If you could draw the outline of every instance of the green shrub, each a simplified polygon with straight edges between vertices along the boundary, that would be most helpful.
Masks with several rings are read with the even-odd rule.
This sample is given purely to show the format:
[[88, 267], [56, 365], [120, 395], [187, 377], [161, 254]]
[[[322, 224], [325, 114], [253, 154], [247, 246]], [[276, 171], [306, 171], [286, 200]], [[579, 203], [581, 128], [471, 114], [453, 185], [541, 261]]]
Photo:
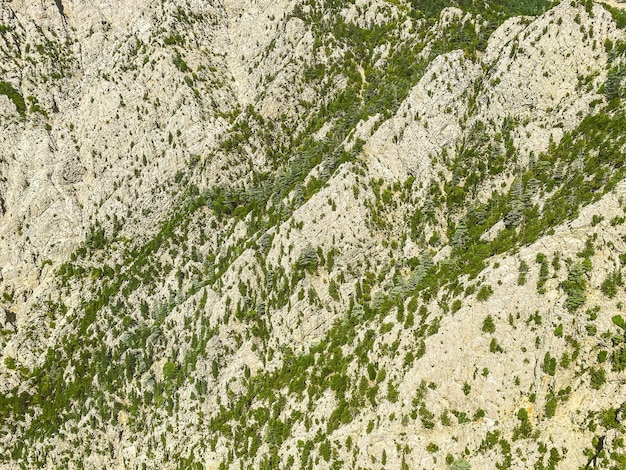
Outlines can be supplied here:
[[439, 448], [436, 444], [432, 443], [430, 443], [426, 446], [426, 450], [430, 453], [434, 453], [438, 451], [439, 449]]
[[563, 324], [561, 323], [556, 327], [554, 331], [554, 335], [557, 337], [562, 337], [563, 335]]
[[550, 418], [554, 416], [558, 402], [558, 400], [556, 396], [550, 394], [549, 397], [546, 402], [545, 412], [547, 418]]
[[623, 9], [614, 7], [607, 4], [602, 4], [604, 8], [608, 10], [611, 14], [618, 27], [618, 28], [622, 29], [626, 28], [626, 13]]
[[310, 273], [313, 273], [317, 268], [319, 264], [319, 260], [317, 252], [310, 243], [303, 250], [300, 255], [296, 263], [296, 266], [298, 269], [305, 270]]
[[492, 338], [489, 348], [491, 353], [503, 352], [502, 348], [499, 345], [496, 339], [497, 338]]
[[177, 69], [181, 72], [186, 73], [184, 72], [188, 72], [191, 70], [186, 63], [178, 51], [176, 54], [174, 58], [173, 57], [173, 62]]
[[544, 285], [548, 278], [549, 272], [548, 263], [546, 258], [543, 253], [537, 253], [536, 261], [540, 264], [540, 268], [538, 277], [537, 288], [539, 292], [543, 293]]
[[612, 370], [616, 372], [623, 372], [626, 368], [626, 346], [624, 346], [612, 352], [611, 356]]
[[165, 380], [172, 380], [176, 375], [178, 371], [178, 368], [176, 364], [170, 361], [168, 361], [164, 364], [163, 369], [163, 376]]
[[604, 368], [591, 368], [589, 373], [590, 375], [590, 384], [592, 388], [596, 390], [600, 389], [602, 385], [606, 382], [606, 374]]
[[517, 414], [517, 417], [520, 422], [519, 426], [513, 430], [513, 441], [517, 440], [521, 438], [529, 438], [532, 432], [532, 428], [526, 408], [520, 408]]
[[526, 277], [529, 270], [529, 266], [524, 260], [520, 261], [519, 269], [518, 282], [517, 280], [518, 285], [522, 286], [526, 284]]
[[542, 370], [547, 374], [553, 376], [555, 375], [556, 367], [557, 363], [556, 358], [552, 357], [549, 352], [547, 352], [544, 357], [544, 359], [542, 365]]
[[14, 104], [19, 114], [24, 115], [26, 110], [26, 105], [24, 100], [21, 94], [10, 84], [4, 81], [0, 81], [0, 95], [4, 95], [8, 97]]
[[399, 393], [397, 386], [395, 386], [389, 381], [387, 384], [388, 391], [387, 392], [387, 398], [391, 403], [395, 403], [398, 401]]
[[495, 324], [491, 315], [489, 315], [484, 319], [482, 327], [482, 331], [486, 333], [494, 333], [496, 330]]
[[620, 271], [615, 271], [608, 274], [606, 278], [603, 282], [601, 286], [601, 290], [603, 294], [609, 298], [614, 298], [618, 290], [618, 286], [623, 286], [623, 280], [622, 275]]
[[164, 38], [164, 43], [167, 45], [184, 45], [185, 41], [183, 37], [180, 34], [176, 33]]
[[493, 289], [488, 285], [483, 285], [479, 290], [479, 291], [476, 298], [480, 301], [484, 301], [488, 300], [493, 293]]
[[562, 282], [562, 287], [568, 296], [565, 303], [566, 308], [571, 312], [577, 309], [586, 302], [585, 290], [586, 286], [585, 273], [587, 269], [585, 267], [582, 263], [575, 263], [572, 267], [568, 275], [568, 279]]

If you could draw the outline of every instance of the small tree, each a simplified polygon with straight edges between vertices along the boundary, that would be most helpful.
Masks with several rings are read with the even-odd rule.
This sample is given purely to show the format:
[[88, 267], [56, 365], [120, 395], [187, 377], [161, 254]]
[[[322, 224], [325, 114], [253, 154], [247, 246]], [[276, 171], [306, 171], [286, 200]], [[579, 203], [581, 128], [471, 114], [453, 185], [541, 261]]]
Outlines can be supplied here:
[[165, 380], [171, 380], [176, 376], [178, 369], [178, 368], [175, 363], [171, 362], [172, 361], [168, 361], [164, 364], [163, 369], [163, 376]]
[[497, 330], [496, 329], [493, 319], [491, 315], [488, 315], [485, 319], [482, 326], [482, 331], [486, 333], [493, 333]]
[[319, 261], [317, 252], [312, 246], [311, 244], [308, 244], [302, 251], [296, 263], [297, 268], [306, 270], [307, 272], [312, 273], [317, 269]]
[[489, 298], [493, 293], [493, 289], [488, 285], [482, 285], [477, 295], [477, 300], [481, 301], [485, 301], [489, 299]]

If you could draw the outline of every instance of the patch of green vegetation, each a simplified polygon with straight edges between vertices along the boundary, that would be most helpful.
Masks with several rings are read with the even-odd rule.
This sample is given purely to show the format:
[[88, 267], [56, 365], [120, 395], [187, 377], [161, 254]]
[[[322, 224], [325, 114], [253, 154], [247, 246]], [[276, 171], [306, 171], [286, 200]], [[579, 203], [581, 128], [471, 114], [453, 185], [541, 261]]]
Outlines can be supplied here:
[[614, 298], [618, 291], [618, 287], [622, 287], [624, 284], [621, 272], [619, 271], [615, 271], [608, 274], [606, 278], [603, 282], [601, 286], [601, 290], [603, 294], [609, 298]]
[[[62, 350], [49, 350], [43, 365], [23, 375], [29, 389], [16, 388], [0, 396], [0, 421], [5, 425], [37, 409], [23, 441], [14, 448], [16, 455], [25, 455], [27, 443], [58, 433], [65, 422], [95, 409], [101, 423], [113, 423], [122, 409], [140, 422], [141, 406], [170, 417], [178, 404], [177, 390], [193, 380], [193, 394], [205, 395], [210, 384], [192, 375], [197, 358], [206, 357], [208, 341], [216, 330], [196, 328], [185, 318], [187, 352], [169, 351], [161, 371], [165, 380], [154, 384], [139, 397], [132, 382], [163, 352], [169, 312], [204, 287], [222, 288], [222, 276], [244, 250], [253, 247], [265, 284], [255, 291], [242, 279], [237, 285], [242, 301], [227, 304], [227, 319], [241, 324], [244, 334], [229, 339], [238, 347], [249, 338], [260, 361], [270, 361], [276, 368], [255, 374], [246, 369], [239, 390], [229, 389], [203, 429], [212, 448], [222, 437], [228, 441], [228, 466], [236, 458], [260, 463], [262, 469], [281, 466], [279, 451], [296, 426], [313, 426], [304, 412], [285, 413], [287, 400], [312, 406], [330, 393], [336, 404], [330, 415], [321, 417], [319, 435], [297, 442], [302, 467], [312, 467], [314, 451], [337, 468], [336, 444], [329, 435], [381, 401], [398, 402], [400, 377], [384, 368], [398, 355], [406, 371], [426, 353], [425, 337], [437, 333], [440, 319], [431, 317], [424, 304], [440, 297], [442, 308], [458, 312], [465, 287], [458, 279], [465, 274], [473, 279], [485, 266], [487, 258], [532, 242], [559, 224], [576, 217], [580, 207], [597, 199], [624, 177], [624, 115], [618, 110], [622, 89], [608, 86], [612, 104], [584, 121], [519, 173], [508, 191], [494, 193], [485, 204], [473, 204], [459, 222], [455, 217], [486, 179], [512, 168], [516, 158], [513, 140], [514, 119], [504, 120], [500, 146], [486, 146], [495, 156], [481, 166], [487, 130], [477, 125], [473, 139], [450, 166], [463, 184], [432, 184], [429, 194], [434, 207], [448, 209], [452, 257], [436, 264], [427, 256], [389, 265], [412, 273], [406, 278], [396, 272], [388, 287], [390, 269], [372, 273], [349, 272], [356, 291], [325, 335], [310, 349], [296, 355], [288, 346], [276, 352], [268, 347], [271, 312], [280, 307], [290, 308], [294, 297], [320, 308], [323, 304], [314, 287], [302, 288], [301, 280], [333, 268], [333, 255], [307, 246], [296, 259], [294, 272], [264, 263], [272, 240], [263, 233], [277, 226], [322, 188], [341, 164], [351, 163], [358, 172], [362, 140], [348, 152], [342, 145], [358, 123], [374, 115], [392, 116], [435, 55], [461, 47], [469, 58], [484, 47], [489, 33], [509, 15], [542, 13], [551, 3], [543, 1], [455, 2], [472, 15], [472, 19], [454, 20], [437, 39], [427, 33], [442, 9], [451, 3], [437, 1], [411, 3], [410, 16], [426, 19], [425, 27], [407, 40], [398, 40], [398, 21], [362, 28], [334, 13], [345, 4], [333, 1], [323, 9], [311, 1], [308, 14], [298, 8], [293, 12], [313, 28], [318, 49], [339, 45], [344, 52], [308, 68], [303, 77], [310, 86], [329, 87], [318, 104], [308, 104], [299, 133], [285, 121], [267, 122], [251, 107], [227, 117], [233, 124], [219, 151], [241, 157], [260, 140], [267, 141], [268, 170], [251, 169], [248, 185], [214, 187], [201, 194], [192, 186], [152, 238], [129, 244], [96, 224], [88, 233], [85, 243], [56, 274], [64, 290], [89, 278], [102, 281], [76, 310], [50, 302], [49, 315], [64, 315], [76, 330], [61, 339]], [[211, 223], [227, 232], [239, 221], [247, 221], [246, 246], [219, 247], [202, 261], [204, 268], [188, 291], [181, 290], [187, 272], [159, 260], [182, 253], [194, 259], [185, 234], [191, 219], [204, 212], [212, 214]], [[161, 305], [140, 307], [143, 323], [131, 315], [136, 306], [127, 301], [140, 287], [149, 293], [154, 279], [171, 270], [179, 286]], [[569, 310], [574, 311], [585, 302], [586, 277], [593, 252], [586, 247], [581, 261], [569, 266], [569, 277], [563, 284]], [[382, 213], [403, 198], [402, 191], [380, 183], [372, 188]], [[412, 237], [417, 239], [426, 223], [435, 220], [435, 208], [426, 206], [410, 211]], [[427, 430], [435, 427], [435, 420], [425, 403], [426, 386], [414, 395], [415, 416]], [[500, 445], [503, 458], [497, 468], [511, 468], [511, 445], [496, 432], [486, 434], [485, 447]], [[401, 343], [381, 344], [377, 338], [404, 327], [414, 340], [410, 346]], [[520, 409], [513, 440], [532, 437], [532, 427], [526, 410]], [[99, 266], [96, 253], [124, 244], [116, 266]], [[490, 285], [472, 286], [464, 292], [486, 302], [494, 291]], [[343, 296], [338, 286], [345, 281], [343, 272], [328, 283], [329, 296], [338, 302]], [[624, 350], [615, 348], [610, 356], [615, 371], [625, 368]], [[218, 356], [210, 362], [210, 375], [216, 380], [226, 360]], [[480, 237], [501, 220], [505, 227], [491, 242]], [[546, 256], [539, 259], [541, 289], [550, 275]], [[116, 325], [117, 346], [106, 346], [100, 339]], [[542, 367], [547, 374], [555, 376], [556, 360], [547, 353]], [[392, 45], [383, 65], [376, 65], [376, 48]], [[606, 295], [614, 295], [622, 276], [607, 278]], [[545, 410], [547, 418], [555, 415], [558, 399], [550, 394]], [[320, 141], [312, 136], [330, 121], [334, 125]], [[182, 72], [191, 71], [178, 52], [173, 63]], [[524, 286], [529, 265], [521, 262], [518, 283]], [[481, 330], [495, 333], [494, 319], [488, 315]], [[459, 423], [469, 423], [471, 414], [454, 410]], [[390, 259], [405, 239], [390, 241]], [[187, 174], [180, 171], [174, 182], [184, 188]], [[182, 44], [181, 36], [166, 37], [166, 45]], [[592, 386], [600, 381], [601, 369], [591, 371]], [[439, 246], [446, 237], [433, 233], [432, 246]], [[494, 336], [490, 344], [491, 352], [503, 352]], [[345, 79], [345, 87], [336, 91], [332, 81]], [[368, 354], [379, 346], [377, 363]], [[65, 370], [73, 370], [76, 379], [65, 379]], [[469, 396], [472, 387], [466, 382], [462, 391]], [[383, 216], [375, 225], [385, 231]], [[192, 454], [179, 462], [196, 462]], [[464, 469], [465, 461], [449, 461]], [[368, 433], [380, 424], [370, 421]], [[364, 67], [366, 84], [357, 67]], [[321, 170], [313, 177], [310, 170], [317, 167]], [[414, 179], [404, 189], [410, 194]], [[481, 28], [473, 21], [480, 14]], [[431, 53], [422, 57], [427, 44]], [[561, 325], [554, 334], [563, 336]], [[485, 416], [478, 410], [473, 419]]]
[[164, 43], [167, 45], [179, 45], [184, 46], [185, 42], [185, 39], [178, 33], [174, 33], [164, 38]]
[[483, 285], [479, 290], [476, 297], [478, 301], [479, 301], [483, 302], [488, 300], [493, 293], [493, 289], [488, 285]]
[[482, 331], [488, 333], [495, 333], [496, 329], [495, 324], [491, 315], [489, 315], [484, 319], [482, 327]]
[[[437, 278], [440, 286], [463, 274], [469, 274], [472, 279], [484, 268], [484, 260], [494, 255], [506, 252], [514, 247], [532, 243], [541, 235], [559, 224], [577, 217], [579, 208], [597, 200], [625, 177], [624, 167], [626, 136], [618, 130], [626, 127], [626, 116], [622, 110], [606, 108], [598, 113], [585, 118], [576, 129], [565, 135], [558, 145], [553, 143], [546, 153], [542, 154], [532, 168], [525, 171], [521, 179], [524, 192], [532, 184], [532, 189], [548, 196], [543, 204], [529, 205], [524, 208], [522, 220], [517, 227], [501, 230], [496, 238], [490, 242], [479, 239], [483, 233], [503, 218], [510, 209], [511, 191], [505, 195], [494, 193], [488, 202], [469, 211], [465, 218], [467, 230], [467, 241], [462, 249], [453, 251], [454, 263], [440, 264]], [[573, 271], [571, 285], [573, 294], [580, 294], [584, 280], [578, 270]], [[581, 296], [573, 295], [571, 301], [571, 309], [580, 304]], [[568, 178], [563, 177], [566, 170]]]
[[26, 105], [24, 99], [20, 93], [10, 84], [4, 81], [0, 81], [0, 95], [4, 95], [8, 97], [14, 104], [17, 110], [20, 115], [24, 116], [26, 111]]
[[611, 14], [618, 27], [618, 28], [622, 29], [626, 28], [626, 12], [623, 8], [619, 8], [603, 3], [603, 7], [608, 10]]
[[178, 51], [177, 50], [176, 54], [173, 59], [173, 62], [176, 67], [180, 72], [185, 73], [191, 71], [191, 70]]

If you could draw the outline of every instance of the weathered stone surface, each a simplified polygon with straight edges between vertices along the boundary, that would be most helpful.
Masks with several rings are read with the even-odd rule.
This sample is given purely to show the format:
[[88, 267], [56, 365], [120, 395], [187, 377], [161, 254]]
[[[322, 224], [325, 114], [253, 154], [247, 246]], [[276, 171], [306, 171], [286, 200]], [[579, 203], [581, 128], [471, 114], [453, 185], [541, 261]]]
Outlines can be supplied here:
[[[463, 218], [498, 193], [504, 197], [536, 159], [607, 102], [602, 91], [612, 59], [607, 46], [625, 37], [604, 7], [565, 1], [538, 17], [510, 17], [490, 35], [484, 51], [447, 50], [428, 60], [449, 27], [466, 22], [480, 31], [482, 20], [456, 7], [445, 8], [435, 22], [407, 16], [404, 2], [359, 0], [339, 10], [345, 27], [392, 29], [395, 41], [380, 46], [365, 64], [336, 31], [326, 31], [328, 12], [313, 26], [301, 18], [313, 8], [301, 1], [151, 2], [123, 0], [38, 2], [15, 0], [0, 4], [0, 72], [26, 102], [25, 112], [8, 95], [0, 97], [0, 395], [13, 398], [23, 391], [32, 400], [0, 424], [1, 467], [34, 466], [76, 468], [172, 468], [197, 461], [205, 468], [260, 468], [274, 451], [284, 468], [297, 467], [307, 442], [314, 468], [378, 468], [448, 468], [450, 458], [467, 460], [475, 468], [493, 468], [510, 457], [509, 468], [529, 468], [557, 448], [560, 469], [586, 466], [594, 432], [589, 425], [595, 414], [623, 405], [626, 381], [599, 353], [618, 346], [616, 315], [622, 315], [626, 296], [621, 283], [612, 297], [603, 292], [608, 274], [623, 270], [625, 185], [623, 181], [529, 243], [486, 258], [484, 268], [472, 280], [466, 274], [427, 295], [412, 293], [432, 264], [455, 266]], [[403, 44], [424, 41], [424, 67], [403, 96], [400, 82], [382, 82], [374, 92], [367, 87]], [[469, 178], [460, 161], [472, 149], [486, 165], [508, 151], [515, 155], [500, 172], [483, 171], [475, 192], [456, 203], [447, 196]], [[394, 89], [385, 107], [359, 115], [345, 134], [337, 131], [350, 109], [322, 113], [345, 89], [348, 100]], [[87, 377], [89, 393], [72, 395], [52, 429], [28, 432], [46, 407]], [[573, 267], [586, 258], [592, 267], [585, 274], [585, 307], [568, 310], [566, 286]], [[479, 239], [489, 243], [516, 226], [503, 215]], [[285, 367], [291, 380], [265, 397], [266, 378]], [[308, 379], [298, 396], [298, 359], [313, 350]], [[622, 424], [606, 431], [604, 448], [619, 454]], [[523, 197], [526, 205], [544, 204], [552, 194], [544, 189]], [[352, 400], [360, 404], [331, 428], [333, 413]], [[517, 439], [523, 407], [534, 433]], [[348, 385], [333, 382], [317, 394], [316, 384], [339, 372]], [[339, 356], [351, 358], [343, 370], [324, 369]], [[333, 337], [344, 325], [349, 324], [350, 343]], [[234, 409], [241, 415], [225, 423], [211, 421]], [[237, 421], [242, 415], [256, 433], [246, 435]], [[604, 383], [594, 386], [591, 371], [602, 368]], [[557, 359], [556, 373], [545, 371], [546, 356]], [[337, 59], [350, 56], [354, 67], [337, 68]], [[578, 360], [562, 365], [576, 343]], [[330, 462], [321, 451], [326, 439], [332, 447]], [[545, 255], [548, 274], [540, 279], [541, 255]], [[590, 238], [595, 253], [580, 256]], [[80, 320], [93, 310], [94, 319], [83, 327]], [[332, 343], [332, 355], [314, 349]], [[496, 445], [482, 443], [497, 431]], [[366, 320], [366, 307], [381, 312]], [[12, 453], [25, 438], [27, 450]], [[482, 327], [490, 315], [494, 332]], [[323, 156], [310, 149], [325, 144]], [[290, 427], [285, 437], [276, 423]]]

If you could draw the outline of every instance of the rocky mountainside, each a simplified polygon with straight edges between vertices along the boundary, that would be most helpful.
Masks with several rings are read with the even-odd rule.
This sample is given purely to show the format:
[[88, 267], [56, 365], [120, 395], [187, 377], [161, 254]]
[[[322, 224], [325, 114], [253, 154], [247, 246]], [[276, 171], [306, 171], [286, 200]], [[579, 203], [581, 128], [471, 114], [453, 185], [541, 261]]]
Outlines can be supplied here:
[[617, 2], [567, 1], [316, 0], [163, 0], [156, 2], [109, 0], [4, 0], [0, 10], [0, 468], [417, 469], [626, 468], [626, 81], [626, 13]]

